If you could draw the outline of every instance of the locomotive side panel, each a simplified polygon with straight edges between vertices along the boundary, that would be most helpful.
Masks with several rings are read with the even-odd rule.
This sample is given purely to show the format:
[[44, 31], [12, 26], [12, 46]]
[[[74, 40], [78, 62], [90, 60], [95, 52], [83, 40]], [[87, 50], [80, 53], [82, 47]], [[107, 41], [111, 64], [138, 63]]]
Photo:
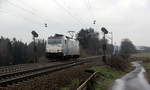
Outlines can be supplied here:
[[67, 38], [64, 36], [60, 36], [62, 37], [54, 37], [48, 38], [48, 41], [46, 45], [46, 57], [49, 58], [78, 58], [80, 55], [79, 47], [79, 43], [78, 41], [73, 39]]
[[73, 57], [79, 57], [80, 54], [79, 49], [79, 42], [73, 39], [69, 39], [68, 41], [67, 39], [67, 55]]

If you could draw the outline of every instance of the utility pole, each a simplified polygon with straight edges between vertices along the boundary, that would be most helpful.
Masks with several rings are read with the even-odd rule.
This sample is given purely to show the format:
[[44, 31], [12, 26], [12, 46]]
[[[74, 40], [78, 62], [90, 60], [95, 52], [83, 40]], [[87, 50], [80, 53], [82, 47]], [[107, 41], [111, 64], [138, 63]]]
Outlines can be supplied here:
[[[113, 40], [113, 32], [109, 32], [109, 34], [112, 36], [108, 37], [107, 38], [111, 40], [112, 49], [114, 49]], [[113, 52], [110, 54], [113, 55]]]
[[35, 40], [38, 36], [38, 34], [34, 31], [31, 32], [33, 36], [33, 42], [34, 46], [33, 44], [34, 48], [33, 46], [34, 56], [34, 63], [38, 61], [37, 52], [37, 47], [35, 41]]
[[106, 64], [107, 63], [106, 60], [106, 53], [107, 47], [106, 38], [106, 34], [108, 34], [108, 31], [103, 27], [102, 26], [101, 30], [103, 33], [103, 41], [104, 39], [103, 48], [103, 54], [102, 58], [104, 63]]

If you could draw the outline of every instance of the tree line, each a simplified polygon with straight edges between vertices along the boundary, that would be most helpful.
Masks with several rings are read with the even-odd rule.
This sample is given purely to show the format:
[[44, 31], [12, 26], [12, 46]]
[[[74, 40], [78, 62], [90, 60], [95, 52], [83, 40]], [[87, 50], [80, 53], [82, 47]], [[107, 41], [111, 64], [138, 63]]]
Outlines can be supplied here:
[[[121, 41], [121, 45], [120, 46], [116, 46], [111, 44], [108, 42], [110, 40], [106, 39], [106, 54], [108, 55], [106, 59], [107, 60], [103, 60], [105, 64], [110, 66], [119, 70], [126, 71], [128, 70], [126, 69], [128, 69], [130, 65], [129, 60], [129, 56], [130, 58], [131, 54], [137, 53], [136, 47], [135, 46], [132, 42], [132, 41], [128, 39], [124, 39]], [[103, 55], [103, 49], [104, 43], [105, 43], [103, 38], [99, 38], [99, 33], [95, 31], [93, 30], [95, 29], [89, 28], [87, 29], [81, 29], [77, 35], [77, 39], [78, 39], [80, 43], [81, 55], [87, 55], [85, 56], [94, 55]]]
[[[11, 41], [9, 38], [0, 37], [0, 66], [9, 65], [20, 64], [33, 62], [34, 60], [34, 44], [35, 43], [31, 42], [28, 44], [18, 40], [15, 38], [14, 37]], [[103, 38], [99, 38], [99, 33], [97, 32], [92, 28], [88, 28], [86, 29], [81, 29], [77, 34], [76, 39], [79, 40], [80, 46], [81, 56], [103, 55], [103, 48], [104, 40]], [[123, 39], [122, 43], [121, 41], [121, 46], [119, 50], [119, 54], [123, 56], [124, 54], [125, 56], [123, 57], [129, 56], [129, 54], [134, 53], [136, 53], [136, 49], [133, 43], [128, 39]], [[37, 52], [37, 56], [40, 57], [44, 56], [45, 54], [46, 41], [44, 40], [36, 40]], [[107, 46], [107, 54], [112, 54], [114, 51], [114, 46], [111, 44], [107, 42], [109, 41], [108, 39], [106, 40]]]
[[[103, 38], [99, 38], [99, 33], [97, 32], [92, 28], [88, 28], [86, 29], [81, 29], [77, 35], [77, 40], [79, 40], [80, 44], [81, 54], [86, 55], [102, 55], [103, 53], [103, 48], [104, 40]], [[131, 54], [136, 53], [137, 53], [136, 47], [135, 46], [132, 42], [131, 40], [127, 39], [123, 39], [121, 43], [121, 46], [118, 46], [118, 50], [117, 52], [119, 53], [115, 53], [125, 58], [128, 58]], [[115, 46], [107, 42], [110, 40], [106, 39], [107, 48], [106, 53], [107, 54], [116, 54], [114, 53], [115, 49]]]
[[[85, 29], [81, 29], [77, 35], [77, 40], [79, 40], [80, 44], [81, 54], [86, 55], [99, 55], [103, 54], [103, 47], [104, 41], [103, 37], [101, 40], [99, 37], [99, 33], [97, 32], [92, 28], [89, 28]], [[108, 43], [108, 40], [106, 40], [107, 46], [107, 50], [108, 48], [107, 53], [107, 54], [111, 54], [113, 51], [113, 45]]]
[[[32, 62], [33, 60], [34, 53], [33, 48], [34, 45], [33, 42], [32, 42], [28, 44], [18, 40], [15, 39], [17, 38], [13, 38], [13, 40], [11, 40], [7, 38], [1, 37], [0, 40], [0, 66], [9, 65], [19, 64], [28, 63]], [[37, 52], [38, 56], [39, 57], [43, 55], [45, 50], [45, 41], [43, 40], [37, 40], [36, 43], [38, 50]]]

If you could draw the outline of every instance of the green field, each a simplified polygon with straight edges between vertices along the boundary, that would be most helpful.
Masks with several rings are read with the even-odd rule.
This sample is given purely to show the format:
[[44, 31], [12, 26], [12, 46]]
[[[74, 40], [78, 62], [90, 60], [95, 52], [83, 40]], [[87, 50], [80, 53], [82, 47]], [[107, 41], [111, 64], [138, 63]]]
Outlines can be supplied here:
[[150, 58], [150, 53], [139, 53], [131, 55], [131, 57], [136, 58], [143, 58], [141, 57], [146, 58]]

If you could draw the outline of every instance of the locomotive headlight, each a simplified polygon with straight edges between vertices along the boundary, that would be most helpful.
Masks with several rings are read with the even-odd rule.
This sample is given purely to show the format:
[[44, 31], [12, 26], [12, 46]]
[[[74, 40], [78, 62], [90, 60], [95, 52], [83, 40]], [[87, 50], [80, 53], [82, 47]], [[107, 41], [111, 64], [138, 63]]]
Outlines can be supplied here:
[[59, 44], [56, 46], [61, 47], [61, 45]]
[[61, 52], [63, 50], [57, 50], [57, 52]]

